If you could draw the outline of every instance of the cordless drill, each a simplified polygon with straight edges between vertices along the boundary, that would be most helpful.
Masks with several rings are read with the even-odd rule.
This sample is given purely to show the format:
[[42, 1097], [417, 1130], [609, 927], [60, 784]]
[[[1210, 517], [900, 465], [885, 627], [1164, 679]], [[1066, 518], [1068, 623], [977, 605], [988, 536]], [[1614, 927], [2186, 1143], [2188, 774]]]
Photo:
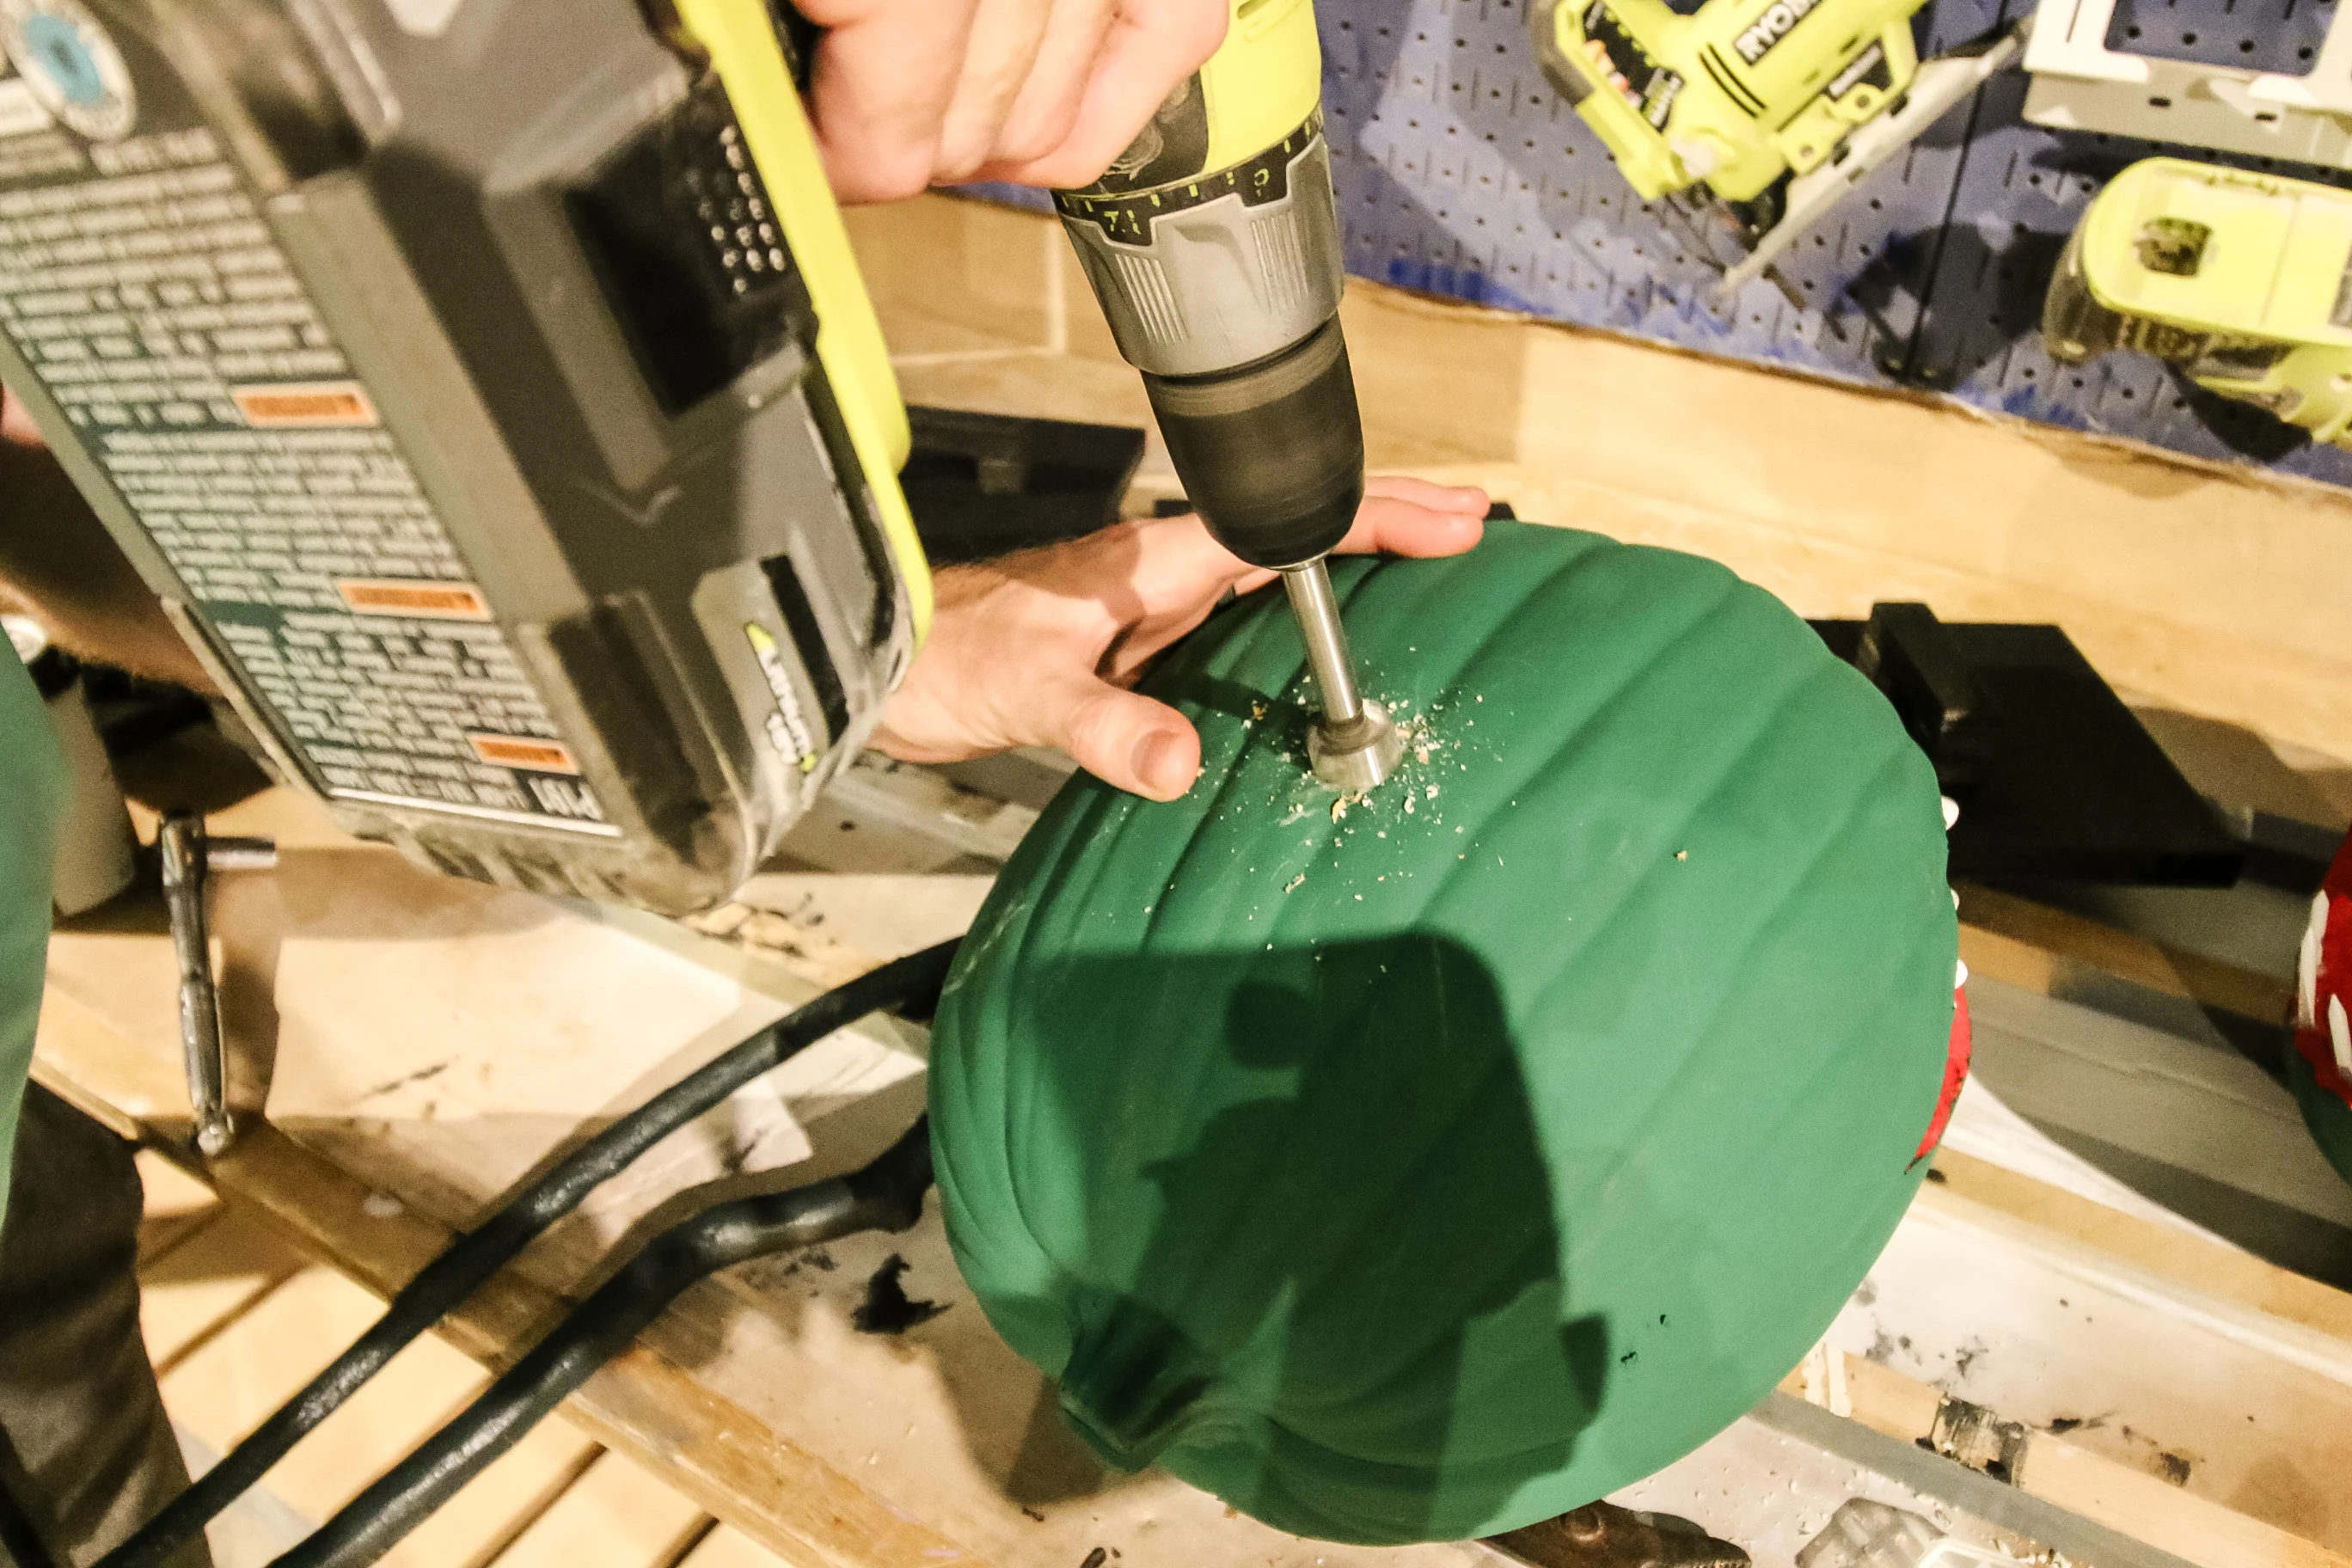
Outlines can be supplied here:
[[1324, 705], [1308, 746], [1316, 773], [1328, 786], [1356, 793], [1375, 787], [1399, 759], [1402, 740], [1383, 710], [1359, 691], [1323, 557], [1348, 533], [1363, 495], [1363, 433], [1338, 313], [1343, 284], [1342, 253], [1319, 101], [1319, 47], [1310, 0], [1233, 0], [1229, 35], [1213, 57], [1167, 98], [1139, 136], [1094, 185], [1055, 195], [1057, 207], [1124, 357], [1139, 369], [1185, 492], [1216, 539], [1243, 561], [1282, 573]]

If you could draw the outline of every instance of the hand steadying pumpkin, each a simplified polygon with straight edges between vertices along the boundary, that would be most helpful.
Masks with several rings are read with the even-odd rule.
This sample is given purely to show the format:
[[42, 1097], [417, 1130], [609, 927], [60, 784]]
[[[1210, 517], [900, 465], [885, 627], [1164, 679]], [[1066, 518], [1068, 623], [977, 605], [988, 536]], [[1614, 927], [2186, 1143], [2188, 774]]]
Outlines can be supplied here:
[[[1201, 623], [1229, 588], [1244, 594], [1272, 582], [1274, 574], [1248, 567], [1215, 542], [1196, 516], [1129, 522], [1078, 541], [939, 573], [935, 617], [928, 642], [887, 709], [873, 743], [888, 754], [910, 762], [951, 762], [1028, 744], [1056, 746], [1107, 783], [1156, 799], [1171, 800], [1188, 789], [1199, 771], [1200, 743], [1192, 725], [1171, 707], [1127, 689], [1154, 658]], [[1341, 552], [1427, 557], [1455, 555], [1476, 544], [1488, 502], [1484, 491], [1401, 478], [1375, 478]]]

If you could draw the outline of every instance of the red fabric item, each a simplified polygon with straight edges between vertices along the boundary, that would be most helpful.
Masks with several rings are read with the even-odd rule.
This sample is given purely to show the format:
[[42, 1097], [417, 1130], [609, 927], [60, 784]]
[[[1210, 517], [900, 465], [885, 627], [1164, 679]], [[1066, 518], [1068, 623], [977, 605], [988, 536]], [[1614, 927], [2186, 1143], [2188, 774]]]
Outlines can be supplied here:
[[2333, 861], [2321, 889], [2326, 901], [2314, 993], [2315, 1005], [2310, 1022], [2305, 1024], [2297, 1014], [2296, 1047], [2310, 1065], [2320, 1086], [2352, 1106], [2352, 1082], [2339, 1068], [2329, 1026], [2330, 999], [2337, 1001], [2352, 1015], [2352, 837], [2348, 837]]
[[1964, 989], [1956, 988], [1954, 1018], [1948, 1045], [1945, 1079], [1936, 1110], [1914, 1159], [1913, 1165], [1934, 1151], [1943, 1137], [1969, 1071], [1971, 1043], [1969, 1014]]

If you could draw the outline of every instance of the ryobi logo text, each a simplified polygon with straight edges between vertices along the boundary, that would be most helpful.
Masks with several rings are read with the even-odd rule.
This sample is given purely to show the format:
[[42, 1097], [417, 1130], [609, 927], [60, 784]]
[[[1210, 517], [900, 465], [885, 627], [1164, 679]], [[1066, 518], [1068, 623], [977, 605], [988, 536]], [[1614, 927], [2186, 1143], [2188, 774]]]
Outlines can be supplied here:
[[776, 706], [766, 717], [765, 728], [772, 746], [787, 767], [805, 775], [813, 773], [820, 761], [778, 641], [761, 626], [753, 621], [742, 626]]
[[1779, 0], [1736, 37], [1733, 44], [1745, 62], [1754, 66], [1820, 4], [1822, 0]]

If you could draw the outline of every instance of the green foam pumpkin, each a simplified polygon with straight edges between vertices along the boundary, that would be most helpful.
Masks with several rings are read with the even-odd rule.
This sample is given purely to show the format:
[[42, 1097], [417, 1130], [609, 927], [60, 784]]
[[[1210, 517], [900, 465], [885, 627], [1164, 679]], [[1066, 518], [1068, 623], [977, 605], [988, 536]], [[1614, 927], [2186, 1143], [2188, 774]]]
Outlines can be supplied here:
[[929, 1099], [940, 1187], [954, 1255], [994, 1327], [1059, 1384], [1070, 1424], [1114, 1465], [1158, 1464], [1271, 1524], [1307, 1535], [1374, 1544], [1495, 1533], [1575, 1508], [1678, 1458], [1748, 1409], [1802, 1356], [1873, 1262], [1911, 1198], [1945, 1076], [1957, 943], [1937, 782], [1885, 700], [1774, 598], [1709, 562], [1568, 531], [1502, 522], [1466, 557], [1334, 566], [1367, 687], [1410, 723], [1412, 743], [1396, 777], [1342, 814], [1304, 772], [1308, 692], [1297, 631], [1276, 595], [1218, 614], [1146, 683], [1200, 725], [1205, 773], [1184, 800], [1153, 805], [1080, 775], [1052, 804], [1005, 869], [960, 954], [936, 1023]]
[[2298, 1103], [2313, 1138], [2327, 1160], [2347, 1183], [2352, 1183], [2352, 1107], [2320, 1083], [2310, 1063], [2290, 1045], [2283, 1053], [2286, 1080]]

